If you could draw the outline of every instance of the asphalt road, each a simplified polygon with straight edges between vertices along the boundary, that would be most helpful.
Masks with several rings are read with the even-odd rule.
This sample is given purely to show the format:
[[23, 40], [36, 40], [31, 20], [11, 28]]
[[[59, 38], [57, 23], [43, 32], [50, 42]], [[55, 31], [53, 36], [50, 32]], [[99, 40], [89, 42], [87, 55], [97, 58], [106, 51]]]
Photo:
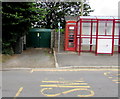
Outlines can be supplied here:
[[17, 70], [3, 71], [2, 74], [2, 97], [118, 97], [118, 85], [120, 82], [118, 78], [118, 72], [116, 69], [108, 70], [103, 69], [101, 70], [96, 69], [92, 70], [88, 69], [64, 69], [35, 69], [31, 70]]

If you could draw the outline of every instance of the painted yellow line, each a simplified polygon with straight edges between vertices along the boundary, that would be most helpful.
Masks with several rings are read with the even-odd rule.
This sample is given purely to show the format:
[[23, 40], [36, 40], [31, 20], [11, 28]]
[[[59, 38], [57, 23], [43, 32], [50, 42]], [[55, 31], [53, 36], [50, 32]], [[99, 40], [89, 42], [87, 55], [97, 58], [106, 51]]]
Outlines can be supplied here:
[[111, 75], [115, 76], [119, 76], [120, 74], [116, 73]]
[[62, 84], [57, 84], [60, 85], [89, 85], [86, 83], [64, 83]]
[[90, 86], [70, 86], [58, 85], [40, 85], [40, 87], [56, 87], [69, 88], [90, 88]]
[[33, 69], [29, 72], [32, 73], [33, 73], [34, 70]]
[[95, 92], [94, 94], [94, 91], [86, 89], [83, 89], [90, 92], [90, 94], [86, 95], [77, 95], [80, 97], [89, 97], [94, 96]]
[[[41, 81], [41, 82], [48, 83], [70, 83], [71, 81]], [[71, 82], [85, 82], [83, 81], [73, 81]]]
[[110, 75], [110, 72], [105, 72], [104, 75], [107, 76], [108, 76], [109, 73]]
[[41, 91], [41, 92], [44, 96], [51, 97], [59, 96], [61, 93], [53, 94], [45, 94], [44, 91], [51, 90], [54, 88], [43, 88]]
[[21, 87], [18, 91], [14, 97], [14, 99], [16, 99], [16, 97], [18, 97], [22, 91], [23, 89], [23, 87]]
[[115, 79], [116, 80], [120, 80], [120, 78], [116, 77], [113, 77], [113, 81]]
[[63, 92], [61, 93], [65, 94], [76, 91], [81, 90], [86, 90], [83, 88], [75, 88], [77, 89], [73, 89], [66, 91]]
[[36, 71], [120, 71], [120, 69], [33, 69], [29, 72], [32, 73]]
[[62, 84], [65, 85], [89, 85], [86, 83], [64, 83], [66, 84]]
[[117, 80], [111, 80], [114, 81], [120, 81], [120, 79], [115, 79]]
[[111, 79], [112, 78], [114, 77], [107, 77]]
[[115, 76], [119, 76], [120, 74], [116, 73], [113, 74], [109, 72], [105, 72], [104, 75], [109, 76], [110, 75]]
[[116, 83], [120, 83], [120, 82], [114, 82]]
[[86, 83], [68, 83], [70, 82], [65, 83], [63, 82], [62, 84], [58, 82], [59, 85], [89, 85]]
[[80, 91], [80, 90], [89, 92], [89, 94], [87, 95], [77, 95], [80, 97], [87, 97], [94, 96], [94, 91], [88, 89], [82, 88], [73, 89], [59, 93], [51, 94], [46, 94], [45, 90], [46, 91], [54, 89], [52, 88], [43, 88], [41, 91], [41, 92], [44, 96], [51, 97], [55, 97], [60, 95], [65, 94], [76, 91]]

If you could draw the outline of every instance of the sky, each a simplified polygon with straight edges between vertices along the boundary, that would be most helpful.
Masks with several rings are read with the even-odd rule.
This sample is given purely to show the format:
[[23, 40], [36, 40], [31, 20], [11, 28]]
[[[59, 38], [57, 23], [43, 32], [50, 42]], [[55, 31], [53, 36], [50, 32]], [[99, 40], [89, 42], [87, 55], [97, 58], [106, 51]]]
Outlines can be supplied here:
[[94, 12], [93, 12], [89, 15], [94, 16], [118, 16], [118, 2], [120, 2], [120, 0], [89, 0], [89, 3], [92, 9], [94, 9]]

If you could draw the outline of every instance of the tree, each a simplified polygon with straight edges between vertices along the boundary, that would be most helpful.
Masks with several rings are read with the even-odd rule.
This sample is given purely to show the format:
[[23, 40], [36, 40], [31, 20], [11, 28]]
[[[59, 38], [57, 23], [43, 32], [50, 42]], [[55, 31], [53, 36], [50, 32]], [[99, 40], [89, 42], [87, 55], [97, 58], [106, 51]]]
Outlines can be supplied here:
[[[47, 11], [48, 13], [44, 19], [44, 20], [38, 22], [38, 26], [42, 26], [42, 25], [47, 28], [58, 28], [57, 24], [59, 23], [57, 22], [61, 22], [62, 27], [66, 26], [65, 25], [65, 17], [66, 15], [75, 16], [80, 16], [81, 14], [80, 7], [81, 9], [81, 2], [38, 2], [37, 5], [41, 8], [47, 8]], [[90, 9], [92, 8], [88, 5], [90, 4], [84, 3], [84, 8], [83, 12], [84, 11], [83, 15], [86, 16], [87, 16], [91, 13], [89, 12], [93, 12], [94, 11]]]
[[9, 53], [11, 51], [15, 52], [15, 49], [17, 42], [18, 44], [19, 38], [28, 33], [29, 29], [33, 25], [38, 21], [43, 19], [44, 18], [45, 18], [46, 13], [47, 15], [46, 9], [38, 8], [36, 5], [36, 3], [28, 2], [2, 2], [2, 43], [3, 51], [1, 52], [5, 53]]

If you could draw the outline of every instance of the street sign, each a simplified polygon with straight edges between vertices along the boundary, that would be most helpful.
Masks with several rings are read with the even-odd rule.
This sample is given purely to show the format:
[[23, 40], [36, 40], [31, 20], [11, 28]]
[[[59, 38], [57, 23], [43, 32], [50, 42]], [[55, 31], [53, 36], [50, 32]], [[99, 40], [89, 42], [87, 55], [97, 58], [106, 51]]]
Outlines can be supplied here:
[[59, 28], [60, 26], [60, 21], [58, 24]]

